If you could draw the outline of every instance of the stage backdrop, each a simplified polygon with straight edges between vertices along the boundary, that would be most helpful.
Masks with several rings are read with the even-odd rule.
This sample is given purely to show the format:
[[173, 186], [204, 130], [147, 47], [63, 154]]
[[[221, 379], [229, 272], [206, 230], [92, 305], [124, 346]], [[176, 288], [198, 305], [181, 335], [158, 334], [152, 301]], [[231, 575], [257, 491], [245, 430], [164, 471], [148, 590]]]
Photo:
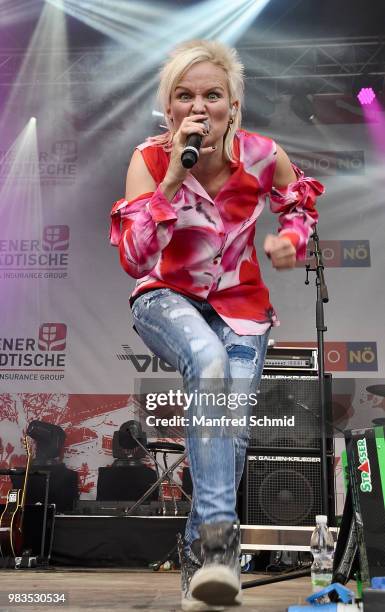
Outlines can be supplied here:
[[[81, 498], [95, 498], [98, 467], [112, 464], [111, 443], [113, 432], [139, 411], [134, 395], [137, 378], [151, 379], [176, 376], [175, 372], [152, 355], [132, 328], [128, 299], [135, 282], [120, 267], [117, 250], [108, 244], [109, 214], [113, 201], [124, 196], [125, 172], [134, 146], [155, 130], [150, 106], [129, 107], [123, 122], [104, 129], [91, 129], [84, 118], [73, 112], [74, 100], [65, 112], [49, 107], [46, 121], [37, 121], [38, 174], [29, 153], [8, 151], [16, 137], [19, 113], [16, 105], [0, 153], [1, 205], [9, 211], [10, 222], [2, 226], [0, 244], [1, 318], [0, 357], [0, 464], [2, 468], [24, 464], [22, 438], [29, 421], [38, 419], [61, 425], [67, 434], [64, 459], [68, 466], [79, 471]], [[369, 425], [373, 417], [384, 416], [385, 400], [366, 393], [367, 380], [384, 378], [385, 342], [383, 331], [384, 294], [383, 289], [384, 262], [383, 233], [385, 222], [383, 158], [375, 148], [363, 120], [349, 122], [349, 113], [338, 123], [305, 124], [290, 111], [288, 98], [283, 97], [268, 128], [259, 128], [250, 121], [245, 127], [275, 138], [306, 173], [323, 181], [327, 194], [319, 200], [319, 228], [330, 300], [325, 306], [326, 338], [326, 368], [336, 377], [351, 381], [344, 396], [349, 405], [342, 419], [344, 426]], [[262, 250], [265, 234], [276, 231], [278, 219], [270, 212], [269, 204], [258, 223], [256, 243], [263, 273], [282, 324], [270, 336], [278, 342], [309, 344], [316, 342], [315, 315], [316, 290], [314, 273], [306, 287], [304, 262], [292, 271], [274, 272]], [[0, 492], [2, 498], [10, 485], [3, 477]]]

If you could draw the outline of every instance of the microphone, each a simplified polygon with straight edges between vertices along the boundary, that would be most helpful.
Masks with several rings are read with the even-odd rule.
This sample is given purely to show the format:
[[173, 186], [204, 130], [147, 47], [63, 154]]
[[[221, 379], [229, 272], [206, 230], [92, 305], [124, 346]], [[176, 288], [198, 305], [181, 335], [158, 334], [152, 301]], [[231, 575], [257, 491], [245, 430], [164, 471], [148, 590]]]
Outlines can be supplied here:
[[[185, 146], [181, 155], [181, 160], [183, 167], [189, 169], [193, 167], [197, 162], [199, 158], [199, 153], [203, 138], [201, 134], [197, 133], [193, 133], [187, 137]], [[209, 124], [206, 119], [203, 123], [207, 131], [209, 128]]]

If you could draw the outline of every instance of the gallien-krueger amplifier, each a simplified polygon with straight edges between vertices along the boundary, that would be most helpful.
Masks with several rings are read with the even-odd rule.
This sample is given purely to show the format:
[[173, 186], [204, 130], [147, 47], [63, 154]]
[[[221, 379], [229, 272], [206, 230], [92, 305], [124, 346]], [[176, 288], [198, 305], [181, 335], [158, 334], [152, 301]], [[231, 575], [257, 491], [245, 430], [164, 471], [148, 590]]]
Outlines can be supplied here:
[[[283, 525], [310, 526], [315, 524], [315, 516], [322, 513], [321, 486], [321, 459], [319, 455], [287, 453], [273, 453], [269, 452], [259, 453], [248, 451], [243, 480], [243, 507], [242, 520], [243, 524], [268, 525]], [[328, 457], [328, 466], [329, 492], [333, 499], [332, 457]], [[332, 509], [333, 515], [329, 515], [329, 525], [334, 525], [334, 513]], [[334, 509], [334, 502], [329, 506]]]

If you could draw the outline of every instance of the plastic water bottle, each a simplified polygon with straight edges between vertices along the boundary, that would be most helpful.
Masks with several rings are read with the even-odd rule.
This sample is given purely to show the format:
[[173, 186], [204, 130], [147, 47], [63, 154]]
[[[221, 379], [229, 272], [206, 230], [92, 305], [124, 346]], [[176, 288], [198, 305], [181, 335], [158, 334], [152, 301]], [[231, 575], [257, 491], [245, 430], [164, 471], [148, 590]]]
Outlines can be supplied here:
[[334, 549], [334, 542], [332, 534], [329, 531], [327, 525], [327, 516], [323, 515], [316, 515], [316, 527], [311, 537], [310, 549], [314, 559], [311, 569], [311, 579], [313, 592], [317, 592], [331, 584], [332, 580]]

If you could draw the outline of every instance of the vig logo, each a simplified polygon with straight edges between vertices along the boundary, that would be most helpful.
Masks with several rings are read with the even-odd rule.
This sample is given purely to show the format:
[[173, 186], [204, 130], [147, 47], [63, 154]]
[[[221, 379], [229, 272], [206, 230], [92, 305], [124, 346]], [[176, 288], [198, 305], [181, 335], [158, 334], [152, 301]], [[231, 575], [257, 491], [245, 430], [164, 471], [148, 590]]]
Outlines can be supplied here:
[[365, 438], [364, 438], [357, 441], [357, 445], [358, 455], [360, 463], [358, 469], [361, 473], [361, 479], [360, 488], [362, 492], [367, 493], [372, 492], [372, 488], [371, 473], [370, 463], [367, 450], [367, 446]]
[[124, 353], [117, 354], [117, 358], [120, 360], [124, 360], [131, 361], [137, 372], [145, 372], [151, 367], [151, 372], [159, 372], [159, 370], [167, 372], [176, 372], [177, 370], [172, 366], [165, 362], [155, 355], [141, 354], [135, 354], [132, 349], [129, 345], [122, 345]]
[[38, 348], [43, 351], [61, 351], [65, 350], [66, 345], [67, 327], [64, 323], [45, 323], [40, 326], [39, 331], [38, 344]]

